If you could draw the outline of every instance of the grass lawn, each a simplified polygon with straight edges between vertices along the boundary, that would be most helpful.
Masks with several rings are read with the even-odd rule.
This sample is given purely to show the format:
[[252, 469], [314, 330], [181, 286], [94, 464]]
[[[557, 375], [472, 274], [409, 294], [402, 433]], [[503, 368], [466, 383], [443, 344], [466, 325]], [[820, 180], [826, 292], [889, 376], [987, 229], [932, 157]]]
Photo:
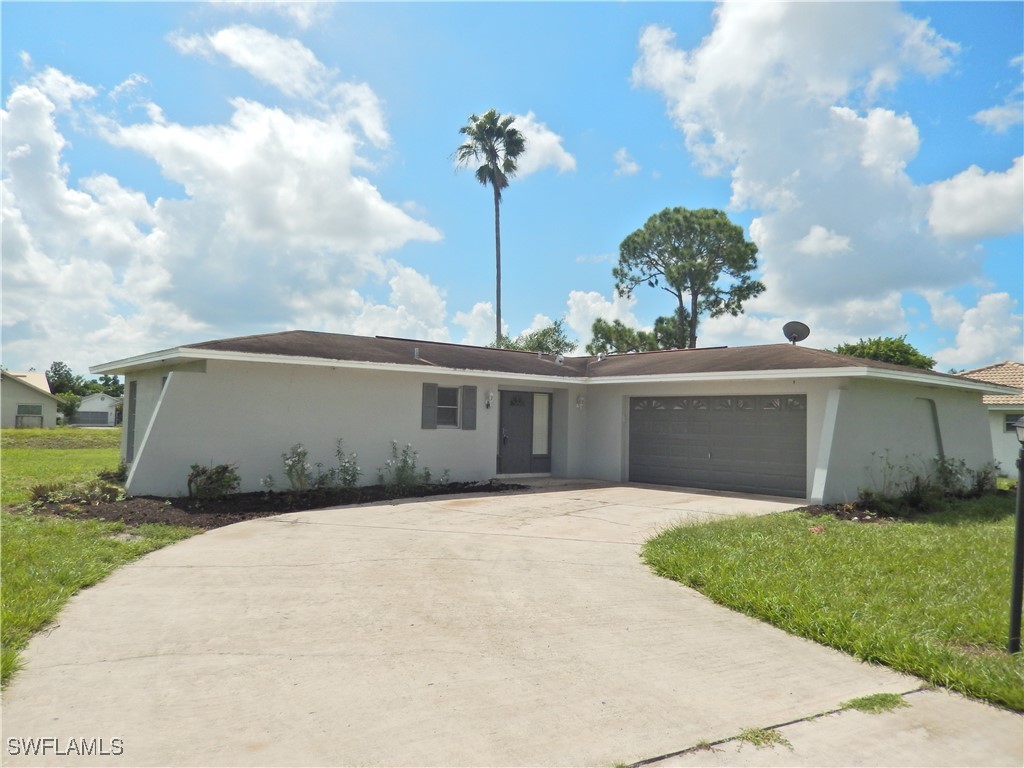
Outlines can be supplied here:
[[98, 471], [118, 468], [120, 430], [57, 429], [53, 430], [3, 430], [0, 439], [3, 504], [6, 510], [1, 515], [0, 562], [2, 566], [2, 593], [0, 599], [0, 644], [2, 648], [0, 679], [5, 685], [18, 666], [18, 655], [33, 635], [54, 619], [66, 600], [81, 589], [98, 582], [116, 568], [148, 552], [195, 534], [197, 529], [155, 525], [130, 528], [131, 536], [118, 536], [130, 530], [122, 523], [40, 517], [9, 511], [10, 505], [28, 501], [30, 488], [41, 483], [71, 483], [95, 479]]
[[39, 484], [81, 482], [95, 479], [98, 472], [105, 470], [116, 470], [119, 465], [121, 429], [91, 429], [58, 428], [49, 430], [9, 429], [0, 430], [0, 497], [5, 508], [12, 504], [29, 501], [31, 488]]
[[647, 542], [642, 555], [656, 573], [697, 589], [715, 601], [799, 635], [957, 691], [1019, 711], [1024, 710], [1024, 655], [1006, 653], [1009, 617], [1014, 498], [1010, 494], [949, 503], [946, 509], [914, 522], [863, 524], [793, 512], [674, 528]]

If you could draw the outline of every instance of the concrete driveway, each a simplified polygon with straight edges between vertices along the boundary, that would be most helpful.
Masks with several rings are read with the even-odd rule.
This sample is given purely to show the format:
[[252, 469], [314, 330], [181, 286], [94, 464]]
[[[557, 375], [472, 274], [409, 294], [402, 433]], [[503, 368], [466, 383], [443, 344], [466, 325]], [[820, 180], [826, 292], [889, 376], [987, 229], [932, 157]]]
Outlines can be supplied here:
[[[906, 693], [922, 689], [920, 680], [868, 665], [714, 605], [695, 592], [651, 574], [638, 557], [639, 544], [652, 533], [675, 522], [790, 509], [794, 503], [651, 488], [591, 485], [475, 498], [459, 497], [288, 514], [218, 529], [152, 554], [76, 597], [60, 615], [57, 626], [34, 640], [3, 704], [5, 765], [162, 765], [609, 766], [667, 756], [662, 764], [901, 765], [1022, 765], [1021, 717], [941, 692], [908, 693], [911, 707], [889, 715], [838, 714], [807, 721], [851, 698], [881, 692]], [[676, 754], [703, 741], [716, 743], [748, 728], [781, 725], [794, 749], [759, 750], [730, 741], [713, 751]], [[16, 755], [31, 737], [56, 739], [45, 757]], [[71, 738], [114, 755], [67, 755]]]

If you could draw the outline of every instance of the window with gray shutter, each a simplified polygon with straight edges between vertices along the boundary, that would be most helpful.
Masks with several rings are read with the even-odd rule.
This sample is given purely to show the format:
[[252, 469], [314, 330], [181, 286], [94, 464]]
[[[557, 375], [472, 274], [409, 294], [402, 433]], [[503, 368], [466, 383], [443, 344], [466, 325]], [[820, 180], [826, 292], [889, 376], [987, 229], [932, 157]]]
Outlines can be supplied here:
[[452, 428], [470, 430], [476, 430], [476, 410], [477, 386], [445, 387], [425, 382], [422, 386], [421, 429]]

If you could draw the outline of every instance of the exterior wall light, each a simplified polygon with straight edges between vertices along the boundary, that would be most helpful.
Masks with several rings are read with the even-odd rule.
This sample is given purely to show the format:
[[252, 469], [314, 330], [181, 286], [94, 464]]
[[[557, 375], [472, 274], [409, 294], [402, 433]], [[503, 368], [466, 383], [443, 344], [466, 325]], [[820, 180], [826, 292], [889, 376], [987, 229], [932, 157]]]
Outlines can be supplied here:
[[494, 398], [494, 393], [491, 391], [487, 391], [485, 399], [485, 408], [490, 409]]
[[576, 399], [576, 405], [577, 409], [582, 410], [585, 403], [585, 399], [583, 395], [579, 395]]

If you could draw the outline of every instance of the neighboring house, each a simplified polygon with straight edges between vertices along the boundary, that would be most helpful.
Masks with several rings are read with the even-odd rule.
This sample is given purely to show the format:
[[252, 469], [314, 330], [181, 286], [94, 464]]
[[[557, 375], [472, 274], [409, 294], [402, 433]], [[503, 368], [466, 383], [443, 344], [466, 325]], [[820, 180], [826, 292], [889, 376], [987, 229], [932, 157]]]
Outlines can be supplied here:
[[80, 426], [115, 426], [118, 422], [118, 406], [122, 403], [122, 398], [113, 396], [100, 392], [82, 397], [79, 407], [72, 420], [72, 424]]
[[983, 396], [983, 401], [988, 409], [994, 459], [999, 463], [1001, 474], [1012, 476], [1016, 476], [1016, 461], [1019, 455], [1020, 445], [1017, 439], [1014, 424], [1019, 418], [1024, 417], [1024, 364], [1013, 361], [1006, 361], [1001, 363], [963, 372], [960, 376], [1010, 387], [1017, 391], [1012, 394], [988, 394]]
[[345, 451], [358, 453], [365, 483], [374, 483], [394, 440], [419, 452], [419, 465], [458, 480], [480, 480], [499, 475], [534, 474], [684, 486], [801, 498], [823, 503], [855, 499], [861, 488], [877, 485], [888, 465], [925, 469], [936, 455], [963, 460], [972, 469], [993, 460], [982, 395], [1010, 391], [992, 384], [787, 344], [570, 357], [403, 339], [293, 331], [192, 344], [93, 366], [92, 373], [125, 375], [123, 457], [131, 466], [126, 488], [132, 494], [183, 495], [190, 464], [237, 464], [243, 491], [260, 490], [260, 478], [270, 474], [282, 479], [282, 454], [297, 442], [308, 448], [310, 461], [332, 466], [336, 439], [343, 438]]
[[51, 393], [45, 374], [41, 372], [15, 372], [4, 370], [0, 372], [0, 428], [51, 428], [56, 427], [59, 399]]

